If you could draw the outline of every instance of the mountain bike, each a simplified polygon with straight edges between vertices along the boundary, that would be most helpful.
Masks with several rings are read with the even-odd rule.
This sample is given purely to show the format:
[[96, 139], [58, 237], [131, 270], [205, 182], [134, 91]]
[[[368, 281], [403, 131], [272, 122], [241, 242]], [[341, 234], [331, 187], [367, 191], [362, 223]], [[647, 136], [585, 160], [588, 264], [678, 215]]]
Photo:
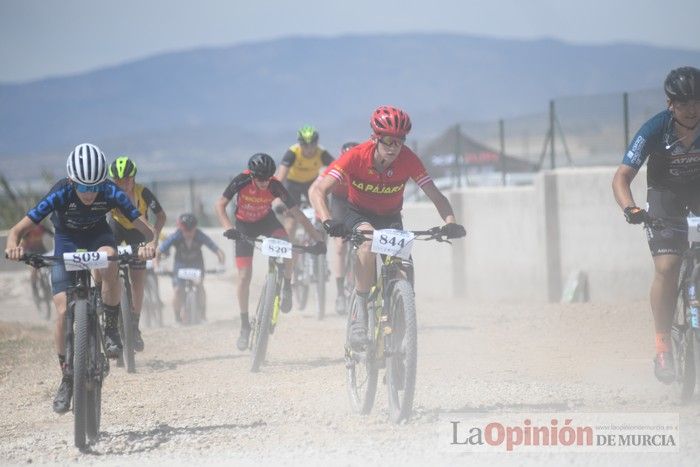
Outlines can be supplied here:
[[38, 268], [36, 281], [31, 284], [32, 293], [32, 297], [38, 312], [41, 317], [47, 321], [51, 319], [52, 299], [52, 290], [50, 282], [50, 273], [48, 269], [44, 268]]
[[[298, 252], [294, 267], [294, 279], [293, 288], [297, 307], [302, 310], [305, 308], [308, 299], [309, 291], [312, 287], [316, 291], [317, 307], [316, 314], [318, 319], [321, 320], [325, 317], [326, 305], [326, 283], [329, 278], [329, 270], [326, 255], [318, 255], [302, 252]], [[315, 214], [315, 210], [310, 207], [303, 207], [302, 212], [316, 229], [321, 232], [325, 231]], [[306, 231], [298, 227], [295, 238], [295, 242], [299, 245], [308, 245], [313, 242]]]
[[145, 324], [149, 327], [163, 327], [163, 318], [162, 313], [164, 305], [160, 298], [158, 287], [158, 280], [153, 268], [151, 260], [146, 262], [146, 272], [144, 280], [144, 296], [142, 308], [142, 313]]
[[270, 237], [249, 237], [236, 230], [237, 237], [254, 244], [259, 243], [261, 253], [269, 258], [267, 276], [256, 307], [255, 315], [251, 319], [251, 334], [249, 344], [252, 353], [251, 372], [258, 372], [265, 359], [270, 334], [273, 334], [279, 318], [281, 295], [284, 278], [284, 258], [291, 259], [293, 250], [314, 254], [314, 246], [294, 245], [288, 241]]
[[159, 271], [158, 274], [172, 276], [176, 274], [177, 278], [183, 281], [184, 285], [184, 289], [181, 314], [183, 325], [194, 325], [199, 324], [205, 319], [206, 313], [206, 297], [203, 285], [203, 279], [205, 274], [219, 274], [225, 272], [223, 269], [208, 269], [204, 270], [197, 268], [179, 268], [176, 273], [172, 271]]
[[[677, 299], [671, 331], [671, 338], [677, 385], [681, 401], [685, 403], [691, 399], [694, 393], [697, 379], [700, 375], [700, 222], [700, 217], [689, 216], [686, 220], [689, 245], [689, 249], [682, 255], [677, 294]], [[644, 226], [657, 230], [667, 229], [685, 232], [685, 228], [678, 223], [663, 219], [656, 219], [648, 215]]]
[[20, 260], [34, 267], [43, 268], [59, 263], [64, 264], [66, 270], [74, 272], [71, 285], [67, 291], [68, 304], [65, 315], [66, 325], [66, 359], [73, 376], [74, 445], [81, 450], [98, 439], [101, 420], [102, 384], [109, 371], [109, 362], [105, 353], [105, 339], [103, 329], [104, 314], [98, 303], [98, 289], [93, 285], [91, 270], [106, 268], [109, 261], [129, 262], [137, 258], [127, 254], [109, 256], [103, 252], [78, 251], [64, 254], [63, 256], [45, 256], [38, 254], [25, 254]]
[[346, 375], [346, 384], [351, 405], [354, 411], [361, 414], [369, 414], [374, 404], [379, 369], [386, 368], [385, 381], [387, 387], [390, 419], [396, 423], [410, 418], [415, 391], [417, 356], [417, 322], [415, 301], [413, 264], [410, 253], [414, 240], [449, 242], [439, 226], [424, 231], [407, 231], [392, 229], [369, 231], [356, 231], [346, 237], [356, 250], [364, 241], [372, 241], [371, 251], [377, 253], [377, 267], [378, 273], [375, 285], [371, 289], [367, 304], [368, 326], [368, 345], [361, 351], [353, 350], [350, 344], [352, 318], [358, 305], [357, 296], [354, 290], [351, 296], [346, 331], [345, 357]]

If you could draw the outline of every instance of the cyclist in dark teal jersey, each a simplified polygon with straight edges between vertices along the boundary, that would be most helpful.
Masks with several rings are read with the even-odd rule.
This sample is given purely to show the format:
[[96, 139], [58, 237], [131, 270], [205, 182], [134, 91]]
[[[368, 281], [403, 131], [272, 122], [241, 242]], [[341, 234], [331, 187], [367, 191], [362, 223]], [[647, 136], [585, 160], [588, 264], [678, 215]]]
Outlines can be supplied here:
[[[627, 222], [634, 224], [644, 223], [647, 212], [636, 206], [629, 186], [643, 164], [647, 161], [647, 196], [648, 213], [651, 217], [667, 220], [668, 225], [686, 226], [685, 218], [689, 211], [700, 215], [700, 70], [693, 67], [681, 67], [671, 71], [665, 80], [664, 87], [667, 98], [667, 109], [653, 117], [642, 126], [632, 141], [614, 177], [612, 186], [616, 200], [623, 211]], [[681, 228], [668, 228], [659, 231], [647, 227], [647, 235], [656, 273], [651, 286], [650, 301], [655, 323], [656, 341], [655, 376], [662, 382], [670, 384], [675, 377], [670, 339], [670, 333], [675, 305], [679, 272], [683, 253], [688, 248], [687, 233]]]

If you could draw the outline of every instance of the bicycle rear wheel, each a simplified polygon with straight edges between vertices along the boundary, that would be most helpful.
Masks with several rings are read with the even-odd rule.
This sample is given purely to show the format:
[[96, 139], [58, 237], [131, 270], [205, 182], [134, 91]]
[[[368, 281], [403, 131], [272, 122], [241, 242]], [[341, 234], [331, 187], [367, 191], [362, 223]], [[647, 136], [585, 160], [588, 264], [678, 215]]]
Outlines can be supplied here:
[[274, 272], [269, 272], [256, 310], [255, 320], [252, 327], [252, 337], [251, 341], [252, 357], [251, 372], [258, 372], [261, 365], [265, 359], [268, 342], [273, 309], [275, 305], [276, 295], [276, 280]]
[[[353, 411], [359, 414], [369, 414], [374, 404], [378, 377], [378, 366], [375, 360], [375, 349], [374, 340], [368, 345], [366, 350], [362, 352], [357, 352], [352, 349], [349, 342], [351, 331], [352, 316], [355, 314], [355, 308], [357, 305], [356, 295], [353, 293], [350, 298], [350, 304], [346, 328], [345, 358], [346, 374], [346, 385], [351, 405]], [[374, 320], [370, 319], [370, 324], [369, 329], [374, 329], [373, 324]]]
[[671, 339], [673, 351], [674, 364], [676, 373], [676, 381], [681, 402], [686, 403], [691, 399], [694, 392], [696, 381], [696, 371], [694, 344], [694, 332], [687, 320], [689, 306], [686, 291], [686, 276], [691, 273], [685, 269], [687, 265], [681, 268], [681, 285], [679, 289], [671, 332]]
[[74, 423], [74, 445], [80, 449], [86, 448], [86, 433], [88, 412], [87, 408], [88, 402], [87, 394], [88, 390], [88, 378], [89, 358], [88, 354], [89, 338], [89, 322], [87, 301], [84, 299], [79, 299], [75, 301], [74, 310], [74, 346], [73, 369], [73, 401]]
[[387, 384], [390, 418], [395, 424], [410, 418], [415, 392], [417, 357], [417, 323], [415, 302], [413, 290], [409, 282], [401, 279], [394, 284], [391, 296], [390, 320], [391, 332], [384, 337], [388, 342], [389, 355], [387, 355]]
[[294, 281], [292, 285], [293, 287], [295, 307], [302, 311], [306, 306], [308, 300], [309, 290], [309, 283], [308, 279], [309, 275], [305, 269], [306, 267], [306, 255], [301, 253], [296, 258], [294, 266]]
[[327, 268], [326, 255], [315, 255], [316, 288], [317, 308], [317, 317], [320, 321], [325, 317], [326, 305], [326, 284]]

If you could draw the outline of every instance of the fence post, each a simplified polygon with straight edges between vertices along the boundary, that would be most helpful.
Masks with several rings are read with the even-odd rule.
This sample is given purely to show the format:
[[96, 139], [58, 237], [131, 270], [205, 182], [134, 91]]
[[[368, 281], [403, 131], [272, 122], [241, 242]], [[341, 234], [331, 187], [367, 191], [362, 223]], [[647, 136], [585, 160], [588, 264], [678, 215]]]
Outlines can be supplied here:
[[505, 186], [506, 184], [506, 179], [507, 169], [506, 167], [505, 148], [504, 121], [500, 118], [499, 123], [500, 150], [500, 161], [502, 177], [502, 185]]
[[623, 152], [626, 151], [629, 144], [629, 100], [628, 93], [624, 91], [623, 96], [623, 109], [624, 131], [624, 143]]

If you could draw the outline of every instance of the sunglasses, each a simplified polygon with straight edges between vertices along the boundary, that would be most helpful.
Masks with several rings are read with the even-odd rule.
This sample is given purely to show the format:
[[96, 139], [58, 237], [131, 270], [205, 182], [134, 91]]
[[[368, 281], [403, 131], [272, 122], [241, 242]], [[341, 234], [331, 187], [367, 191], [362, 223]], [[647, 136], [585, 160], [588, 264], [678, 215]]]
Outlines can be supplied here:
[[267, 182], [272, 178], [270, 177], [264, 177], [254, 176], [254, 179], [258, 181], [259, 182]]
[[388, 136], [383, 136], [378, 139], [379, 142], [383, 145], [389, 147], [399, 147], [403, 145], [405, 141], [405, 138], [401, 138]]
[[93, 186], [84, 185], [76, 183], [75, 185], [76, 189], [77, 192], [84, 193], [93, 193], [100, 192], [102, 189], [102, 185], [104, 184], [91, 185]]

